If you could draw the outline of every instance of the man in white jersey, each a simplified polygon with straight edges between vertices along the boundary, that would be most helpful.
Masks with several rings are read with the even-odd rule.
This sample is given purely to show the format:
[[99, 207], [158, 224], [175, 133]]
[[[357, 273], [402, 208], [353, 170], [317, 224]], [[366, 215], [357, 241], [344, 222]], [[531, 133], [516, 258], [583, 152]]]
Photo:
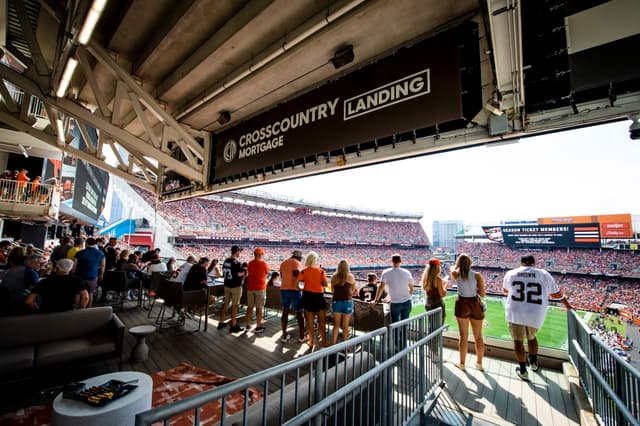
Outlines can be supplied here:
[[[386, 287], [390, 298], [390, 311], [392, 323], [409, 318], [412, 309], [411, 298], [413, 291], [414, 280], [410, 272], [401, 267], [401, 256], [395, 253], [392, 257], [393, 267], [383, 271], [380, 280], [381, 282], [377, 290], [375, 298], [371, 303], [379, 303]], [[402, 330], [402, 336], [396, 334], [395, 339], [396, 346], [401, 350], [406, 343], [405, 330]]]
[[521, 257], [521, 266], [509, 271], [505, 275], [503, 283], [503, 292], [507, 294], [505, 307], [506, 319], [509, 325], [510, 334], [514, 341], [514, 348], [519, 365], [516, 369], [517, 375], [523, 380], [528, 381], [526, 352], [524, 348], [524, 341], [526, 337], [529, 354], [529, 361], [532, 371], [538, 371], [537, 357], [538, 349], [536, 334], [543, 324], [546, 316], [549, 298], [559, 300], [569, 309], [573, 309], [553, 278], [546, 270], [534, 267], [536, 261], [532, 255], [526, 255]]

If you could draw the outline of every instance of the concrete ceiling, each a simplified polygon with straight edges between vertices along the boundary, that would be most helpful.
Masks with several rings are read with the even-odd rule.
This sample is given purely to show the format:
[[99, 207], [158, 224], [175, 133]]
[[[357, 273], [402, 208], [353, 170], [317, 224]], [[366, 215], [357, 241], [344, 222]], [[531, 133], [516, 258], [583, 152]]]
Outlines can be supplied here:
[[[143, 86], [181, 123], [198, 130], [215, 131], [222, 127], [217, 121], [221, 111], [229, 111], [231, 115], [229, 126], [298, 93], [359, 66], [431, 30], [479, 9], [477, 0], [458, 0], [445, 9], [438, 0], [368, 0], [327, 2], [315, 0], [233, 1], [200, 0], [180, 2], [178, 9], [174, 0], [161, 1], [132, 1], [124, 14], [118, 1], [111, 1], [100, 25], [114, 28], [113, 35], [103, 32], [101, 42], [107, 49], [118, 54], [118, 63], [142, 82]], [[354, 46], [355, 60], [347, 67], [336, 71], [330, 60], [338, 49], [350, 44]], [[94, 71], [105, 91], [114, 91], [114, 81], [104, 67], [97, 66]], [[86, 88], [80, 92], [80, 99], [88, 104], [97, 105], [90, 89]], [[142, 131], [139, 123], [132, 123], [130, 128], [135, 134]], [[228, 83], [246, 74], [234, 84]], [[264, 58], [274, 58], [263, 63]]]
[[[27, 131], [48, 144], [81, 157], [144, 188], [159, 193], [162, 175], [172, 170], [194, 183], [186, 197], [251, 185], [247, 182], [229, 186], [210, 186], [207, 181], [211, 154], [211, 132], [218, 132], [275, 105], [388, 54], [407, 43], [473, 16], [480, 24], [482, 35], [487, 27], [501, 40], [508, 30], [496, 22], [503, 10], [517, 10], [506, 5], [513, 1], [365, 0], [109, 0], [88, 45], [78, 44], [78, 33], [93, 1], [87, 0], [4, 0], [4, 46], [12, 65], [0, 67], [0, 77], [42, 101], [52, 125], [33, 132], [26, 107], [9, 103], [0, 110], [0, 121], [21, 132]], [[427, 148], [413, 147], [413, 151], [378, 152], [360, 157], [353, 165], [361, 165], [453, 147], [493, 140], [484, 128], [483, 132], [458, 134], [449, 143], [443, 139]], [[100, 141], [86, 152], [76, 152], [65, 144], [55, 124], [56, 118], [67, 127], [70, 118], [100, 130]], [[497, 90], [490, 37], [481, 36], [484, 100]], [[54, 94], [70, 56], [81, 61], [64, 96]], [[336, 51], [352, 44], [355, 61], [337, 70], [330, 61]], [[337, 164], [324, 164], [301, 171], [280, 172], [275, 180], [334, 170]], [[506, 83], [499, 79], [497, 85], [517, 83], [513, 69], [522, 76], [522, 61], [506, 64]], [[222, 111], [230, 112], [230, 121], [220, 125], [219, 118]], [[515, 94], [507, 107], [520, 108]], [[508, 35], [518, 46], [518, 33]], [[510, 85], [504, 93], [520, 91]], [[116, 159], [107, 164], [105, 158]]]

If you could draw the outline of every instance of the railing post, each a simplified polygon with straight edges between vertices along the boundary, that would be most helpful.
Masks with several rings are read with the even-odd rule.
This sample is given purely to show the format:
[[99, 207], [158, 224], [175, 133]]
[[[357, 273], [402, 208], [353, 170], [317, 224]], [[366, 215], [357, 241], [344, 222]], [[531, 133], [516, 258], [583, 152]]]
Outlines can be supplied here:
[[[623, 368], [622, 364], [615, 362], [615, 381], [614, 388], [616, 393], [621, 400], [625, 402], [629, 401], [626, 394], [625, 387], [626, 382]], [[625, 418], [620, 410], [616, 409], [616, 414], [617, 424], [625, 424]]]
[[[395, 410], [394, 403], [394, 391], [386, 391], [386, 404], [387, 408], [386, 423], [388, 426], [392, 426], [394, 423]], [[386, 359], [388, 359], [393, 356], [395, 349], [395, 337], [394, 333], [395, 331], [389, 324], [387, 327], [387, 336]], [[386, 369], [387, 385], [387, 389], [393, 389], [394, 383], [394, 367]]]
[[[426, 391], [426, 385], [427, 377], [426, 364], [425, 360], [426, 360], [425, 345], [421, 345], [419, 348], [419, 366], [418, 364], [419, 378], [418, 382], [419, 390], [420, 399], [424, 399]], [[425, 323], [431, 323], [432, 315], [428, 315], [419, 322], [418, 327], [419, 327], [418, 334], [418, 340], [429, 334], [430, 326], [425, 327]], [[424, 404], [420, 411], [420, 416], [424, 415]]]
[[[437, 342], [438, 354], [438, 363], [439, 377], [437, 378], [438, 382], [442, 381], [444, 376], [443, 348], [444, 342], [443, 332], [438, 334]], [[444, 307], [441, 307], [438, 316], [438, 328], [442, 326], [444, 322]]]
[[567, 310], [568, 341], [568, 345], [567, 349], [570, 360], [572, 361], [575, 366], [576, 362], [576, 358], [575, 358], [573, 345], [571, 343], [576, 337], [575, 328], [576, 330], [576, 324], [574, 318], [575, 313], [571, 310]]
[[[323, 386], [322, 377], [322, 369], [323, 361], [328, 362], [328, 359], [324, 358], [320, 358], [315, 362], [314, 383], [314, 396], [312, 400], [312, 405], [319, 403], [322, 399], [322, 390]], [[322, 420], [320, 416], [316, 416], [314, 420], [314, 426], [321, 426]]]

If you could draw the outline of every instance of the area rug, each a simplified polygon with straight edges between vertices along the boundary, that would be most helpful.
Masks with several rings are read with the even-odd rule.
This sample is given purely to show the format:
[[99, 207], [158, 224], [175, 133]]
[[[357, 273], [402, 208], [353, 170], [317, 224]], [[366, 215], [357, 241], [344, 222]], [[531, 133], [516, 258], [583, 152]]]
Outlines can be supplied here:
[[[215, 373], [183, 362], [175, 368], [155, 373], [151, 375], [153, 381], [152, 404], [154, 408], [203, 392], [230, 382], [236, 379], [220, 375]], [[39, 426], [49, 425], [52, 411], [51, 404], [28, 407], [17, 412], [0, 415], [0, 426], [20, 425]], [[201, 410], [200, 419], [200, 425], [210, 425], [219, 422], [221, 413], [221, 401], [217, 400], [204, 405]], [[244, 392], [236, 392], [226, 398], [225, 413], [231, 415], [243, 409], [244, 405]], [[170, 425], [174, 426], [193, 425], [195, 416], [192, 410], [171, 419]], [[248, 406], [264, 398], [262, 392], [255, 388], [250, 388], [247, 393], [249, 398]]]
[[[230, 378], [184, 363], [175, 368], [152, 374], [153, 386], [152, 406], [156, 407], [206, 391], [234, 380]], [[201, 410], [200, 425], [209, 425], [219, 422], [221, 411], [221, 400], [217, 400], [204, 405]], [[231, 415], [243, 409], [244, 403], [244, 393], [239, 391], [225, 398], [225, 414]], [[170, 425], [176, 426], [193, 425], [195, 417], [194, 412], [192, 411], [171, 419]], [[262, 392], [255, 388], [248, 388], [248, 406], [263, 398]]]

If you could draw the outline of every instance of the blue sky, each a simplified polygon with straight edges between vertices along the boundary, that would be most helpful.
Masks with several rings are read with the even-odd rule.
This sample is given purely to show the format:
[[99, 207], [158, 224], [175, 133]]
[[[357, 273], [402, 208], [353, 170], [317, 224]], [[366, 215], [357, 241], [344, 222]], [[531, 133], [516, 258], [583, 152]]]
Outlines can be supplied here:
[[459, 220], [469, 223], [483, 222], [495, 224], [502, 220], [535, 219], [539, 217], [625, 213], [640, 214], [640, 191], [638, 185], [640, 170], [640, 141], [631, 141], [628, 135], [630, 120], [616, 123], [522, 139], [519, 143], [492, 147], [477, 147], [405, 160], [260, 186], [255, 189], [272, 193], [347, 206], [390, 211], [415, 212], [425, 214], [422, 223], [427, 233], [431, 238], [431, 221], [436, 220]]

